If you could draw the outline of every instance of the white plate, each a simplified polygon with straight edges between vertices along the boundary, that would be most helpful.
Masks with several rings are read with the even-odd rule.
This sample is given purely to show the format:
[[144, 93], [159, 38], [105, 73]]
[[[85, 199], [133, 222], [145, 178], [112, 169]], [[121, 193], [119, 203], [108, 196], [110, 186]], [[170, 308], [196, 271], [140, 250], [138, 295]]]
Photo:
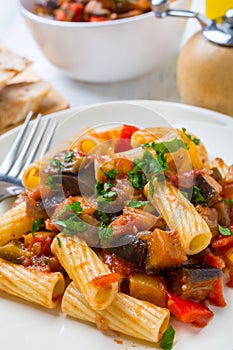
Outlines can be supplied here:
[[[224, 158], [228, 164], [233, 163], [232, 151], [233, 147], [233, 119], [211, 111], [179, 104], [156, 101], [128, 101], [101, 104], [89, 107], [80, 107], [57, 113], [52, 116], [60, 122], [53, 146], [69, 138], [85, 127], [92, 126], [112, 125], [112, 123], [129, 123], [143, 127], [157, 125], [172, 125], [176, 127], [185, 127], [202, 139], [206, 146], [210, 157], [219, 156]], [[1, 293], [0, 302], [1, 315], [0, 320], [0, 346], [6, 350], [18, 349], [27, 350], [38, 350], [45, 349], [62, 350], [66, 348], [70, 350], [136, 350], [152, 349], [156, 347], [148, 343], [138, 342], [134, 339], [125, 337], [114, 333], [110, 336], [104, 335], [93, 326], [67, 317], [58, 310], [48, 310], [6, 295]], [[176, 338], [173, 350], [204, 350], [208, 349], [215, 350], [233, 350], [233, 289], [226, 288], [224, 293], [228, 305], [224, 308], [210, 307], [216, 315], [204, 329], [200, 329], [174, 321], [173, 324], [176, 330]], [[17, 131], [13, 130], [0, 137], [0, 161], [4, 158]]]

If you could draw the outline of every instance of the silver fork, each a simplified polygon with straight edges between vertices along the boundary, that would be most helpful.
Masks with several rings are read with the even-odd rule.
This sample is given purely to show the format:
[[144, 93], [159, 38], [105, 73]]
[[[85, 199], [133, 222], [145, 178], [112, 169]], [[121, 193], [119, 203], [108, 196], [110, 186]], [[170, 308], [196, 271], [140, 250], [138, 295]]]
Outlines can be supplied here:
[[[43, 115], [39, 114], [32, 125], [29, 124], [33, 116], [33, 112], [29, 112], [17, 135], [9, 152], [0, 166], [0, 203], [4, 200], [13, 196], [15, 196], [23, 192], [24, 188], [22, 184], [22, 176], [25, 169], [32, 163], [35, 158], [40, 158], [48, 151], [58, 123], [49, 118], [44, 119], [42, 127], [39, 128], [42, 116]], [[42, 144], [44, 140], [42, 148], [39, 153], [40, 147]], [[26, 132], [29, 128], [29, 132], [27, 135]], [[48, 126], [50, 131], [47, 132]], [[32, 142], [34, 138], [36, 142]]]

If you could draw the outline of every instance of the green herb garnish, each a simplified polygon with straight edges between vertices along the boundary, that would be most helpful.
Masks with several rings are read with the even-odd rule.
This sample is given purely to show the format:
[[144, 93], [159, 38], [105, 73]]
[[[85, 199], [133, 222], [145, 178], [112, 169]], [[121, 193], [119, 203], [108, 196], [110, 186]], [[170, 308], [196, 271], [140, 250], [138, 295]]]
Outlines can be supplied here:
[[232, 231], [228, 228], [222, 227], [219, 223], [218, 225], [218, 229], [221, 234], [225, 236], [231, 236], [233, 235]]
[[185, 191], [180, 191], [185, 198], [188, 199], [188, 193]]
[[58, 243], [58, 247], [61, 248], [61, 242], [59, 237], [57, 235], [56, 238]]
[[55, 168], [58, 172], [60, 171], [62, 167], [62, 163], [56, 158], [55, 158], [51, 160], [49, 164], [50, 164], [51, 167]]
[[45, 219], [42, 218], [38, 219], [32, 222], [32, 225], [31, 232], [34, 237], [36, 231], [39, 229], [44, 222], [44, 220]]
[[228, 204], [233, 204], [233, 200], [231, 199], [225, 198], [221, 199]]
[[57, 191], [59, 189], [58, 185], [61, 180], [60, 178], [61, 177], [55, 178], [49, 175], [47, 178], [46, 182], [46, 186], [47, 184], [51, 189], [53, 191]]
[[171, 325], [169, 327], [164, 333], [159, 345], [164, 350], [170, 350], [172, 349], [175, 336], [175, 331]]
[[191, 135], [186, 132], [186, 128], [182, 128], [182, 131], [186, 137], [196, 145], [199, 145], [200, 143], [200, 139], [196, 138], [197, 137], [192, 137]]
[[147, 177], [152, 178], [150, 179], [157, 177], [157, 181], [162, 181], [166, 179], [166, 177], [163, 172], [168, 169], [168, 166], [165, 154], [175, 152], [181, 148], [188, 149], [187, 145], [183, 141], [179, 139], [175, 138], [174, 140], [162, 143], [158, 143], [154, 142], [141, 145], [144, 149], [151, 148], [156, 152], [156, 157], [148, 150], [145, 151], [142, 158], [136, 159], [133, 162], [135, 166], [134, 168], [128, 175], [129, 180], [132, 186], [133, 187], [139, 190], [143, 188], [147, 181]]
[[[79, 232], [83, 232], [87, 230], [88, 226], [85, 222], [78, 217], [78, 216], [82, 214], [83, 210], [81, 206], [80, 202], [73, 202], [60, 210], [55, 221], [54, 220], [55, 224], [59, 225], [63, 227], [63, 233], [67, 235], [67, 236], [71, 236]], [[65, 219], [60, 218], [64, 215], [66, 215], [66, 213], [69, 213], [69, 216], [64, 218]], [[71, 214], [68, 212], [72, 212]]]
[[132, 208], [140, 208], [144, 206], [150, 202], [148, 201], [142, 201], [132, 200], [128, 202], [127, 206], [131, 207]]
[[197, 186], [193, 186], [193, 192], [192, 197], [197, 204], [200, 204], [205, 202], [205, 198], [203, 196], [199, 187]]
[[83, 211], [83, 210], [81, 206], [80, 202], [76, 201], [78, 202], [74, 202], [68, 205], [63, 208], [58, 212], [57, 217], [60, 218], [65, 212], [70, 211], [74, 212], [74, 215], [75, 213], [78, 217]]
[[98, 233], [100, 240], [101, 240], [106, 243], [108, 240], [112, 235], [113, 234], [113, 230], [111, 226], [110, 227], [102, 223], [101, 222]]
[[149, 181], [149, 193], [152, 198], [154, 194], [154, 190], [153, 179]]
[[71, 162], [74, 156], [74, 152], [72, 151], [70, 152], [65, 156], [64, 161], [68, 163], [69, 162]]
[[65, 220], [55, 220], [55, 224], [59, 225], [63, 227], [63, 233], [68, 236], [71, 236], [77, 233], [84, 232], [87, 230], [88, 226], [85, 222], [78, 218], [74, 215]]
[[107, 172], [105, 172], [101, 167], [101, 169], [106, 176], [111, 180], [115, 180], [116, 179], [116, 175], [119, 174], [119, 171], [113, 168], [109, 171]]
[[140, 170], [138, 170], [135, 172], [133, 171], [129, 172], [128, 177], [130, 183], [132, 187], [138, 190], [144, 189], [143, 188], [147, 181], [146, 175]]

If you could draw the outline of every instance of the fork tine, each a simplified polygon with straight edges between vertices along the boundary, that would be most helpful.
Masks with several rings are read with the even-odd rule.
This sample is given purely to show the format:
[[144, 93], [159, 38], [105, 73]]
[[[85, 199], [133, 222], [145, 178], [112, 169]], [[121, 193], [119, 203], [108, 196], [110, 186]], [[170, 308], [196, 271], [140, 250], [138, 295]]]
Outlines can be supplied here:
[[48, 151], [52, 140], [56, 130], [58, 123], [57, 121], [53, 121], [53, 123], [50, 129], [50, 131], [46, 139], [46, 141], [41, 152], [40, 157], [44, 157], [42, 156]]
[[16, 157], [18, 150], [23, 138], [26, 131], [28, 127], [30, 121], [33, 115], [33, 112], [29, 112], [26, 118], [24, 123], [21, 128], [8, 154], [5, 158], [0, 167], [0, 174], [7, 174], [13, 163]]
[[19, 155], [16, 161], [10, 170], [8, 174], [9, 176], [16, 177], [19, 173], [23, 166], [26, 155], [28, 153], [31, 142], [37, 131], [42, 115], [40, 114], [39, 113], [31, 129], [30, 133], [27, 138]]
[[[49, 121], [51, 125], [51, 119], [47, 119], [44, 123], [42, 128], [37, 138], [37, 140], [34, 144], [32, 150], [31, 148], [30, 154], [25, 163], [23, 168], [17, 177], [22, 178], [24, 171], [36, 157], [38, 149], [42, 142], [46, 131], [48, 127]], [[48, 149], [55, 132], [57, 125], [57, 121], [53, 122], [53, 124], [50, 130], [49, 134], [46, 138], [46, 141], [44, 146], [40, 154], [40, 158], [41, 157], [45, 154]]]

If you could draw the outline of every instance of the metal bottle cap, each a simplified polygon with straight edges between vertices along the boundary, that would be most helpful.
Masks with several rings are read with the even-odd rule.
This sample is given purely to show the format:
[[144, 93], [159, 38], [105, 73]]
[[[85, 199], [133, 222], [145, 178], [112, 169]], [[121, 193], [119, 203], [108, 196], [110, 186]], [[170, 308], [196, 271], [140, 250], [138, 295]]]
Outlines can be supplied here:
[[217, 24], [216, 21], [208, 19], [206, 16], [197, 12], [182, 10], [174, 10], [170, 9], [170, 0], [151, 0], [151, 6], [154, 13], [156, 17], [163, 18], [169, 16], [173, 17], [192, 18], [196, 18], [202, 26], [203, 30], [203, 34], [205, 38], [214, 43], [222, 46], [233, 47], [233, 8], [228, 10], [224, 16], [222, 25]]

